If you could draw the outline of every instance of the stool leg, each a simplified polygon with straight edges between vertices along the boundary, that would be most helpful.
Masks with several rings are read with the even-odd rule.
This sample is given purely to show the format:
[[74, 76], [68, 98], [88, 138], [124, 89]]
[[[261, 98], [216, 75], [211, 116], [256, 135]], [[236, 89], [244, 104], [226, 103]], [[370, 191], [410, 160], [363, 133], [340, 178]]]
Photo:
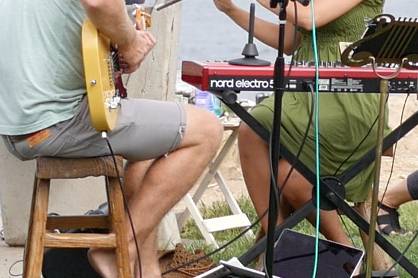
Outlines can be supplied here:
[[33, 193], [30, 216], [27, 238], [25, 248], [23, 274], [23, 278], [31, 278], [40, 277], [43, 259], [44, 240], [47, 216], [50, 180], [40, 179], [35, 178]]
[[118, 271], [119, 272], [118, 277], [123, 278], [130, 278], [132, 277], [131, 273], [129, 255], [128, 251], [128, 247], [127, 232], [125, 222], [125, 215], [123, 197], [119, 182], [120, 181], [116, 178], [107, 177], [106, 186], [107, 186], [109, 209], [109, 216], [111, 220], [112, 230], [115, 234], [116, 238], [116, 255]]

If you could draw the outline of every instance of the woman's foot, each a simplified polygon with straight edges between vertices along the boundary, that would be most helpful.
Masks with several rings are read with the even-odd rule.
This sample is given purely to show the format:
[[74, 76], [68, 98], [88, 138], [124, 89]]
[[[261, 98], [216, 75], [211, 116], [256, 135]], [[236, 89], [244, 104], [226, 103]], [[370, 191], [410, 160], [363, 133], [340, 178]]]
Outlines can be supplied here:
[[407, 231], [402, 228], [401, 227], [399, 221], [399, 214], [397, 210], [397, 208], [393, 208], [386, 205], [380, 202], [378, 202], [378, 213], [377, 220], [378, 228], [380, 232], [386, 235], [403, 235], [407, 233]]

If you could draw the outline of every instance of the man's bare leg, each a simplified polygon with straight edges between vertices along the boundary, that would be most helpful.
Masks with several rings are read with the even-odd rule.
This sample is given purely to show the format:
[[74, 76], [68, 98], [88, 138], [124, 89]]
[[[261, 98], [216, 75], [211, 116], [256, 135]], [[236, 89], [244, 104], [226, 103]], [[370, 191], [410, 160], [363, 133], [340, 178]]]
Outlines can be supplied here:
[[[268, 146], [251, 128], [244, 124], [240, 127], [239, 138], [239, 145], [241, 164], [246, 185], [250, 196], [254, 204], [256, 211], [259, 216], [268, 209], [269, 201], [270, 173], [269, 171]], [[287, 202], [282, 205], [288, 204], [295, 209], [299, 208], [312, 198], [312, 185], [299, 173], [294, 168], [284, 188], [282, 188], [282, 196]], [[342, 228], [339, 217], [335, 211], [321, 211], [321, 232], [327, 238], [345, 244], [350, 244], [347, 236]], [[282, 159], [279, 163], [279, 170], [278, 183], [280, 187], [283, 184], [292, 166], [286, 160]], [[265, 216], [261, 222], [263, 228], [266, 232], [268, 224], [268, 220]], [[288, 208], [282, 207], [280, 211], [288, 211]], [[279, 216], [278, 223], [282, 223], [283, 218]], [[311, 223], [315, 216], [310, 217]]]
[[[223, 129], [217, 118], [209, 112], [190, 106], [186, 106], [187, 118], [187, 125], [183, 140], [178, 148], [167, 156], [155, 160], [143, 175], [141, 171], [136, 172], [136, 168], [143, 168], [142, 162], [134, 162], [127, 168], [126, 175], [130, 177], [125, 183], [126, 188], [131, 192], [135, 192], [129, 201], [129, 209], [132, 216], [137, 237], [140, 243], [141, 258], [156, 258], [155, 247], [155, 238], [152, 233], [160, 222], [164, 215], [187, 193], [202, 173], [217, 151], [221, 141]], [[106, 278], [117, 278], [115, 264], [111, 270], [104, 265], [105, 259], [112, 257], [104, 250], [97, 250], [91, 253], [90, 259], [95, 268]], [[142, 263], [142, 269], [159, 269], [157, 259], [151, 259], [148, 264]], [[129, 232], [130, 252], [135, 249], [132, 232]], [[147, 272], [143, 271], [143, 277], [160, 277]], [[131, 263], [135, 264], [136, 255], [131, 255]]]
[[[144, 178], [146, 173], [152, 164], [154, 160], [149, 160], [133, 163], [127, 163], [125, 170], [124, 179], [125, 183], [124, 188], [124, 193], [127, 200], [130, 200], [132, 197], [140, 187]], [[113, 249], [103, 249], [93, 248], [89, 250], [88, 255], [90, 263], [96, 270], [100, 275], [104, 277], [108, 277], [110, 273], [115, 273], [114, 265], [114, 261], [116, 260], [115, 254]], [[129, 255], [131, 262], [131, 272], [134, 276], [132, 277], [140, 277], [139, 271], [139, 265], [135, 243], [133, 243], [128, 247]], [[127, 227], [128, 231], [132, 232], [130, 225]], [[133, 185], [138, 183], [138, 187], [130, 186], [125, 185]], [[129, 221], [128, 217], [126, 221]]]
[[[136, 250], [134, 244], [130, 244], [130, 248], [135, 250], [130, 250], [130, 254], [134, 254], [131, 258], [133, 257], [135, 262], [133, 273], [135, 278], [141, 278], [140, 272], [146, 277], [161, 277], [161, 273], [159, 267], [159, 263], [156, 246], [157, 238], [157, 228], [150, 233], [147, 239], [140, 243], [139, 244], [140, 257], [140, 261], [138, 260]], [[141, 264], [139, 267], [139, 263]]]

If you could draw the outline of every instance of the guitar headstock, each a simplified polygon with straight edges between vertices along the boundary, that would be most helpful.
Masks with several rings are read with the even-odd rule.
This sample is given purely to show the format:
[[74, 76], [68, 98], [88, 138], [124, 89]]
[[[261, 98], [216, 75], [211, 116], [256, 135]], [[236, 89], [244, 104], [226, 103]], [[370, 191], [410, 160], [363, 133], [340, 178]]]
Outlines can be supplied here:
[[127, 6], [128, 10], [128, 14], [130, 17], [132, 21], [139, 30], [146, 30], [151, 27], [152, 23], [151, 16], [151, 14], [153, 7], [150, 7], [142, 5], [135, 4], [133, 5]]
[[140, 25], [142, 30], [146, 30], [152, 26], [152, 24], [151, 15], [145, 11], [141, 8], [140, 8], [135, 11], [135, 18], [137, 26], [138, 24]]

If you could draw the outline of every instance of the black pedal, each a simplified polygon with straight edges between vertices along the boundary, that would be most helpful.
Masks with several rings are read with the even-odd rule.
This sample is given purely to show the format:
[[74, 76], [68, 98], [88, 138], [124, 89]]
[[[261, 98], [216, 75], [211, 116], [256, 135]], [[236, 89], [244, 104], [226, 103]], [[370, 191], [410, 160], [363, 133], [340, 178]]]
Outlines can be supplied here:
[[64, 248], [57, 248], [55, 249], [50, 249], [45, 252], [44, 255], [42, 270], [42, 274], [44, 278], [75, 278], [73, 277], [82, 278], [100, 278], [101, 276], [96, 273], [94, 269], [90, 265], [87, 256], [87, 248], [74, 249]]

